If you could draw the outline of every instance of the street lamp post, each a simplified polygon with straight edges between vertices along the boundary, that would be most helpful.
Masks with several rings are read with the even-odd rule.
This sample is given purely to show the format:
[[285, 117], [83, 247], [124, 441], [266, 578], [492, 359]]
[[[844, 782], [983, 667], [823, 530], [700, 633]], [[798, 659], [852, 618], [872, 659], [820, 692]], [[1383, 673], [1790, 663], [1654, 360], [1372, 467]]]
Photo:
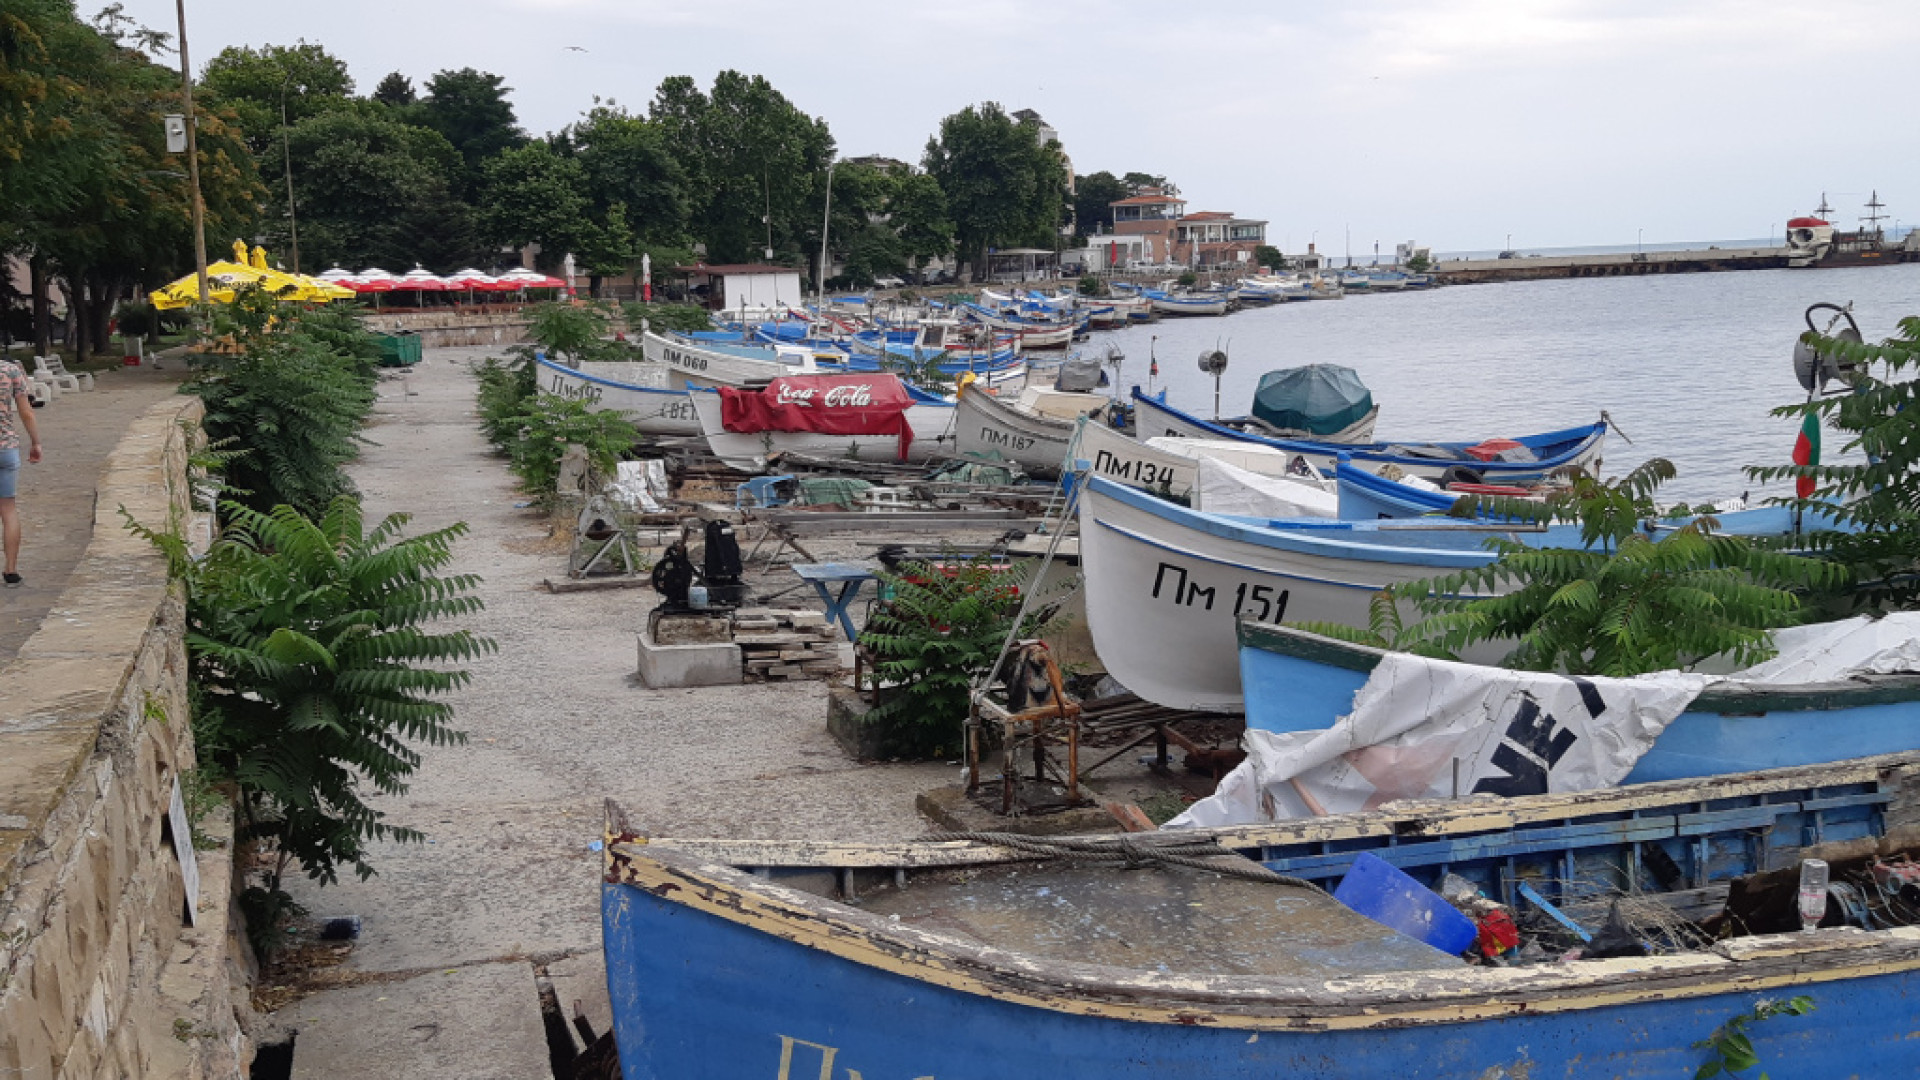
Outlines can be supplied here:
[[186, 25], [185, 0], [176, 0], [179, 38], [179, 51], [183, 88], [188, 161], [188, 173], [191, 189], [191, 219], [194, 231], [195, 260], [199, 303], [206, 304], [209, 299], [205, 237], [204, 208], [199, 178], [196, 129], [197, 122], [194, 104]]
[[1642, 243], [1644, 228], [1637, 228], [1636, 233], [1636, 253], [1642, 253], [1643, 249]]
[[823, 215], [822, 241], [818, 275], [816, 283], [816, 301], [819, 308], [824, 312], [824, 283], [828, 267], [828, 232], [830, 220], [831, 184], [835, 162], [830, 162], [827, 175]]

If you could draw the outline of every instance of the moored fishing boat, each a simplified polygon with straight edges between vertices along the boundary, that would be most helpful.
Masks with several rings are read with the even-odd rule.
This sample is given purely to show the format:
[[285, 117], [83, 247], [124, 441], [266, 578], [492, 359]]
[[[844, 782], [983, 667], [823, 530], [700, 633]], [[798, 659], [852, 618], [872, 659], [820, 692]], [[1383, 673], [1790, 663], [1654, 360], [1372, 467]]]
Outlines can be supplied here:
[[711, 453], [729, 467], [750, 472], [766, 472], [770, 456], [787, 451], [825, 458], [845, 457], [879, 461], [918, 461], [953, 452], [955, 406], [911, 387], [889, 372], [784, 377], [761, 389], [723, 388], [688, 392]]
[[[971, 1077], [984, 1071], [1074, 1079], [1310, 1075], [1326, 1080], [1546, 1076], [1587, 1079], [1693, 1074], [1709, 1056], [1697, 1046], [1762, 1000], [1810, 996], [1815, 1014], [1753, 1023], [1742, 1036], [1772, 1076], [1901, 1075], [1913, 1064], [1906, 1001], [1920, 990], [1920, 933], [1900, 926], [1897, 906], [1870, 891], [1862, 913], [1891, 928], [1799, 930], [1794, 882], [1766, 872], [1817, 857], [1869, 884], [1874, 852], [1904, 852], [1890, 834], [1915, 820], [1916, 761], [1904, 755], [1825, 767], [1451, 805], [1434, 803], [1261, 826], [1095, 837], [879, 844], [668, 839], [639, 836], [611, 807], [601, 894], [604, 951], [620, 1058], [626, 1077]], [[1308, 885], [1341, 881], [1365, 858], [1382, 859], [1429, 886], [1450, 874], [1515, 909], [1552, 904], [1559, 915], [1597, 927], [1620, 897], [1669, 913], [1643, 922], [1661, 954], [1477, 967], [1365, 919]], [[1720, 942], [1672, 927], [1722, 909], [1739, 935]], [[1838, 891], [1828, 927], [1852, 920]]]
[[585, 401], [592, 411], [618, 411], [626, 417], [642, 435], [700, 435], [698, 418], [685, 390], [669, 386], [665, 370], [656, 365], [641, 363], [584, 363], [576, 370], [543, 357], [537, 360], [537, 384], [542, 393]]
[[740, 344], [698, 343], [664, 337], [651, 331], [643, 333], [643, 353], [648, 361], [663, 366], [667, 371], [671, 386], [682, 389], [688, 386], [708, 387], [756, 385], [785, 375], [810, 373], [814, 369], [811, 352], [803, 349], [785, 355], [775, 347]]
[[[1390, 463], [1413, 475], [1439, 480], [1453, 470], [1455, 477], [1467, 479], [1461, 472], [1471, 472], [1471, 482], [1484, 481], [1501, 484], [1529, 483], [1573, 466], [1597, 471], [1608, 427], [1607, 422], [1495, 441], [1422, 443], [1413, 441], [1342, 444], [1312, 440], [1267, 438], [1201, 419], [1146, 395], [1136, 387], [1133, 392], [1136, 413], [1135, 434], [1140, 440], [1161, 436], [1248, 441], [1293, 453], [1307, 466], [1331, 476], [1340, 453], [1372, 469]], [[1468, 452], [1486, 447], [1485, 457]]]
[[1228, 313], [1229, 298], [1225, 295], [1197, 295], [1157, 293], [1149, 297], [1153, 310], [1158, 314], [1176, 316], [1222, 316]]
[[[1059, 476], [1074, 438], [1078, 416], [1099, 416], [1113, 404], [1113, 399], [1101, 394], [1048, 392], [1029, 387], [1014, 401], [1003, 400], [976, 384], [963, 384], [957, 398], [955, 410], [956, 449], [961, 453], [997, 453], [1037, 476]], [[1036, 398], [1044, 392], [1049, 399], [1044, 410]], [[1104, 426], [1097, 418], [1089, 426]]]
[[[1497, 557], [1483, 543], [1496, 532], [1533, 547], [1582, 547], [1578, 526], [1557, 523], [1543, 528], [1441, 519], [1408, 521], [1262, 520], [1192, 510], [1098, 477], [1090, 477], [1077, 494], [1089, 632], [1108, 672], [1141, 698], [1172, 708], [1236, 712], [1244, 706], [1234, 642], [1236, 618], [1267, 622], [1326, 622], [1366, 628], [1373, 595], [1387, 586], [1486, 565]], [[1745, 536], [1781, 536], [1793, 531], [1792, 512], [1782, 506], [1717, 515], [1720, 532]], [[1490, 644], [1467, 654], [1470, 661], [1493, 661], [1500, 653]], [[1668, 519], [1643, 526], [1651, 532], [1680, 527], [1687, 519]]]

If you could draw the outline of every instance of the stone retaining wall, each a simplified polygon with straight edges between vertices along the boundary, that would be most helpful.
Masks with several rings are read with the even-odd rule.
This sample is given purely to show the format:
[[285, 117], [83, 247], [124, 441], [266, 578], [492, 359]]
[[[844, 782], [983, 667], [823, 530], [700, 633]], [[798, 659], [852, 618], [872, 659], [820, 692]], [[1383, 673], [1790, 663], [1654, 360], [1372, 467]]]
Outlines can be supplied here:
[[404, 329], [419, 334], [423, 347], [437, 347], [487, 345], [510, 345], [527, 341], [528, 318], [524, 310], [516, 306], [494, 311], [484, 311], [473, 308], [429, 308], [421, 310], [389, 309], [364, 314], [361, 319], [370, 331], [381, 335]]
[[183, 596], [157, 550], [125, 529], [120, 507], [153, 528], [190, 515], [186, 462], [201, 414], [198, 400], [179, 398], [158, 404], [133, 423], [103, 468], [88, 548], [42, 626], [0, 671], [0, 1077], [28, 1080], [245, 1076], [254, 1051], [241, 1023], [249, 1017], [245, 948], [231, 920], [231, 828], [222, 812], [198, 823], [196, 927], [186, 926], [185, 878], [166, 824], [175, 780], [194, 765], [186, 688]]

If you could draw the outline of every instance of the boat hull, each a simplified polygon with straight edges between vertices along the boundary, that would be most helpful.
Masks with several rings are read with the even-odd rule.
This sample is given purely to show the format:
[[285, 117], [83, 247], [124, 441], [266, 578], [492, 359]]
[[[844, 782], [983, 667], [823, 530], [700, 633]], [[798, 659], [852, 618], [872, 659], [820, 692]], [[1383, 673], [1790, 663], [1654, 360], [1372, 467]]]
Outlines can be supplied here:
[[[1722, 684], [1708, 689], [1668, 725], [1621, 782], [1631, 784], [1699, 778], [1748, 771], [1800, 767], [1905, 751], [1920, 745], [1920, 677], [1892, 678], [1868, 687], [1845, 684], [1767, 687]], [[1326, 730], [1354, 709], [1354, 697], [1367, 681], [1380, 652], [1281, 627], [1244, 626], [1239, 635], [1239, 663], [1249, 728], [1279, 733]]]
[[1076, 457], [1092, 475], [1144, 491], [1185, 501], [1197, 480], [1196, 460], [1141, 443], [1104, 425], [1090, 424], [1082, 432]]
[[671, 436], [700, 435], [700, 428], [696, 413], [686, 391], [644, 385], [611, 377], [604, 373], [608, 367], [641, 367], [633, 364], [596, 365], [585, 370], [574, 370], [549, 360], [537, 360], [538, 384], [542, 393], [585, 401], [592, 411], [620, 411], [641, 434]]
[[1229, 301], [1224, 297], [1216, 299], [1192, 299], [1172, 297], [1155, 297], [1151, 299], [1152, 310], [1160, 315], [1177, 316], [1223, 316], [1227, 314]]
[[1199, 973], [1162, 974], [1037, 960], [976, 945], [964, 937], [903, 930], [871, 915], [685, 853], [624, 844], [630, 852], [602, 888], [603, 941], [616, 1039], [625, 1080], [676, 1080], [1041, 1077], [1051, 1080], [1247, 1080], [1259, 1076], [1333, 1080], [1548, 1076], [1577, 1080], [1692, 1075], [1706, 1057], [1694, 1044], [1765, 999], [1810, 995], [1814, 1015], [1771, 1019], [1748, 1029], [1757, 1056], [1778, 1080], [1905, 1075], [1913, 1069], [1911, 996], [1920, 992], [1920, 936], [1912, 932], [1781, 934], [1734, 942], [1728, 952], [1499, 969], [1417, 971], [1301, 984]]
[[[956, 449], [962, 453], [996, 453], [1036, 475], [1050, 477], [1059, 476], [1073, 442], [1076, 422], [1017, 409], [978, 389], [969, 388], [962, 391], [955, 407]], [[1096, 407], [1107, 404], [1109, 399], [1101, 398]]]
[[1607, 428], [1604, 423], [1525, 438], [1565, 446], [1562, 451], [1532, 462], [1486, 461], [1470, 458], [1431, 458], [1387, 453], [1378, 445], [1342, 445], [1304, 440], [1273, 439], [1247, 433], [1186, 414], [1136, 390], [1133, 395], [1135, 410], [1135, 437], [1141, 441], [1160, 436], [1206, 439], [1224, 439], [1260, 444], [1291, 453], [1298, 463], [1332, 477], [1340, 455], [1348, 455], [1355, 463], [1371, 468], [1391, 463], [1414, 475], [1435, 481], [1444, 478], [1450, 469], [1467, 468], [1488, 484], [1524, 484], [1544, 479], [1549, 473], [1578, 467], [1595, 474], [1600, 466]]
[[741, 387], [766, 383], [772, 379], [803, 371], [778, 360], [770, 347], [767, 359], [759, 359], [666, 338], [647, 331], [643, 336], [643, 352], [647, 360], [665, 367], [671, 387], [682, 389], [692, 386], [709, 388], [723, 386]]
[[[848, 458], [869, 461], [889, 462], [898, 460], [898, 438], [894, 435], [840, 435], [811, 432], [728, 432], [722, 424], [720, 394], [696, 389], [688, 394], [711, 453], [729, 467], [746, 472], [766, 472], [770, 455], [789, 452], [824, 458]], [[954, 453], [954, 406], [920, 403], [907, 408], [906, 415], [914, 435], [906, 460], [914, 462]]]
[[1485, 564], [1493, 556], [1481, 551], [1450, 551], [1349, 544], [1315, 531], [1281, 536], [1211, 515], [1197, 514], [1105, 481], [1090, 480], [1079, 493], [1081, 550], [1090, 634], [1106, 670], [1132, 693], [1165, 707], [1211, 711], [1239, 711], [1243, 705], [1234, 631], [1238, 617], [1270, 622], [1326, 621], [1364, 628], [1373, 596], [1386, 586]]

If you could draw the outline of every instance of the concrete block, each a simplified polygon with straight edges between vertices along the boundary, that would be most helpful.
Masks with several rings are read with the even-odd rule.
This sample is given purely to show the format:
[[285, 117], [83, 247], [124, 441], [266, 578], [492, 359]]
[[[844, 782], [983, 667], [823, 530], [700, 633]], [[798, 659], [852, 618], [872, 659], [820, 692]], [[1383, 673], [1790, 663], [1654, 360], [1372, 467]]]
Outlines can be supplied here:
[[735, 685], [742, 683], [742, 656], [739, 647], [730, 643], [711, 643], [664, 645], [654, 642], [647, 632], [638, 634], [638, 667], [640, 678], [650, 688], [660, 688]]
[[663, 645], [714, 644], [730, 643], [733, 639], [733, 622], [725, 616], [689, 615], [664, 615], [654, 623], [651, 633], [654, 639]]

